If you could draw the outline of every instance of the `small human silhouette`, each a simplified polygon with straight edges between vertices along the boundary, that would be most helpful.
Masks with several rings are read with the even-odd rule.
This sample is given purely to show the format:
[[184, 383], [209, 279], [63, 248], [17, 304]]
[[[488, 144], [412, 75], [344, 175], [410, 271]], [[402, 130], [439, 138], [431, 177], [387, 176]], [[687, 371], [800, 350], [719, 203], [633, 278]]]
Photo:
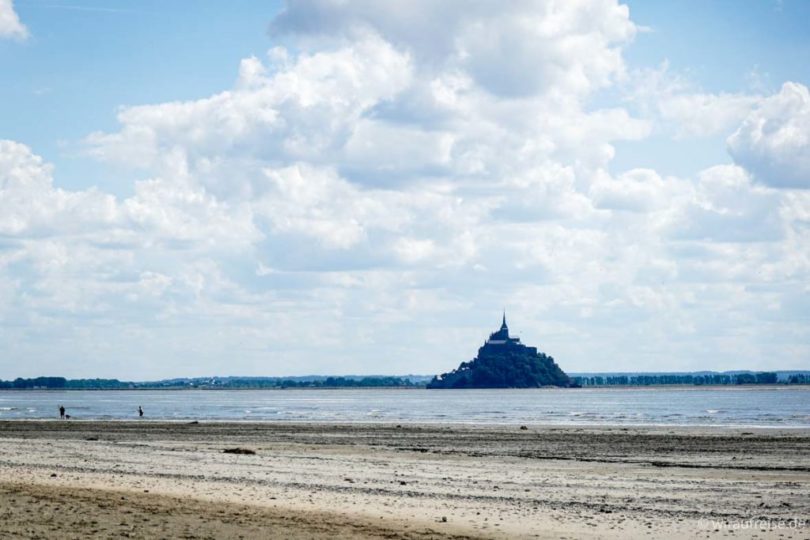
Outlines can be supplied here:
[[141, 405], [140, 407], [139, 405], [138, 409], [139, 417], [143, 418], [142, 417], [144, 416], [144, 412]]
[[60, 417], [61, 419], [65, 419], [65, 413], [66, 411], [64, 406], [60, 404], [59, 409]]

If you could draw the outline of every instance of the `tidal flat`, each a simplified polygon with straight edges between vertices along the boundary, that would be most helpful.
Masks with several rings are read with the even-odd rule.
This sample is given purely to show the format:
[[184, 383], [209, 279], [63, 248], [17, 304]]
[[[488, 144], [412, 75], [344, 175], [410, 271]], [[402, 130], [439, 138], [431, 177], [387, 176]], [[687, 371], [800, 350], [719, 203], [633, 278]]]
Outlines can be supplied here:
[[103, 422], [69, 421], [0, 421], [0, 538], [175, 538], [639, 538], [810, 538], [810, 429], [671, 427], [518, 426], [126, 421]]

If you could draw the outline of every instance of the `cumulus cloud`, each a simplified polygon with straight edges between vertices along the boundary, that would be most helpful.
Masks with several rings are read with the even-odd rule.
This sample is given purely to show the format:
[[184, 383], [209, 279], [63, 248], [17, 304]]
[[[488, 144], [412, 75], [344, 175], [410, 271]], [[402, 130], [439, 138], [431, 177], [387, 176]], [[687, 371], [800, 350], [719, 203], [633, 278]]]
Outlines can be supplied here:
[[[188, 266], [211, 257], [226, 257], [256, 242], [257, 233], [250, 216], [214, 199], [197, 188], [188, 187], [176, 176], [169, 182], [158, 178], [138, 183], [133, 196], [122, 200], [96, 190], [68, 191], [53, 186], [51, 167], [24, 145], [10, 141], [0, 141], [0, 273], [13, 284], [4, 307], [17, 306], [25, 320], [64, 324], [64, 317], [83, 317], [91, 321], [119, 309], [124, 320], [134, 315], [129, 302], [138, 298], [154, 298], [166, 292], [187, 294], [192, 284], [186, 279]], [[170, 309], [172, 305], [161, 305], [155, 312]], [[141, 304], [134, 311], [143, 317]], [[139, 322], [148, 324], [151, 314]]]
[[29, 34], [27, 27], [22, 23], [14, 9], [13, 0], [0, 0], [0, 38], [8, 38], [22, 40], [26, 39]]
[[425, 0], [388, 2], [384, 5], [370, 0], [362, 0], [347, 3], [333, 0], [308, 0], [289, 4], [271, 26], [272, 34], [293, 34], [307, 38], [337, 38], [352, 39], [367, 33], [376, 33], [394, 45], [413, 53], [426, 70], [447, 70], [460, 69], [470, 74], [477, 83], [494, 94], [509, 97], [549, 92], [558, 93], [587, 93], [605, 85], [624, 72], [620, 48], [633, 39], [637, 29], [629, 18], [628, 8], [610, 0], [590, 2], [563, 2], [520, 0], [503, 5], [484, 1], [451, 1], [436, 3]]
[[12, 141], [0, 140], [0, 234], [16, 238], [33, 238], [47, 236], [88, 235], [98, 244], [119, 242], [125, 237], [135, 238], [140, 245], [163, 241], [182, 243], [194, 240], [211, 246], [221, 239], [223, 245], [232, 246], [255, 241], [257, 234], [252, 225], [250, 213], [217, 200], [197, 186], [190, 184], [182, 165], [170, 175], [170, 179], [156, 178], [139, 182], [132, 197], [119, 201], [113, 196], [94, 189], [82, 191], [67, 191], [53, 186], [52, 168], [26, 146]]
[[195, 101], [126, 108], [117, 116], [124, 128], [116, 134], [95, 133], [87, 138], [92, 152], [98, 158], [148, 166], [157, 165], [165, 152], [182, 151], [193, 164], [198, 159], [210, 160], [223, 154], [232, 157], [240, 154], [265, 159], [328, 159], [351, 134], [353, 123], [372, 106], [393, 97], [410, 79], [409, 57], [398, 52], [384, 41], [370, 38], [338, 50], [298, 56], [293, 66], [277, 65], [275, 75], [265, 77], [264, 68], [254, 57], [243, 61], [236, 89]]
[[12, 141], [0, 140], [0, 234], [10, 237], [23, 237], [35, 235], [62, 235], [89, 230], [113, 224], [118, 219], [114, 198], [94, 190], [75, 192], [54, 188], [52, 184], [52, 168], [26, 146]]
[[626, 85], [626, 100], [642, 110], [646, 115], [655, 119], [664, 129], [680, 139], [692, 137], [707, 137], [715, 135], [729, 135], [762, 99], [760, 95], [740, 92], [736, 93], [723, 92], [713, 93], [704, 91], [697, 85], [683, 76], [673, 72], [665, 61], [658, 69], [642, 69], [635, 72]]
[[754, 186], [749, 174], [739, 166], [729, 165], [719, 165], [700, 172], [691, 200], [680, 206], [673, 214], [675, 218], [671, 224], [671, 234], [678, 239], [697, 239], [728, 242], [775, 241], [784, 236], [784, 224], [780, 214], [781, 196], [772, 190]]
[[[193, 170], [207, 168], [220, 157], [284, 161], [299, 161], [336, 166], [341, 174], [358, 183], [391, 185], [430, 177], [457, 174], [490, 179], [547, 158], [576, 159], [584, 166], [604, 166], [613, 156], [611, 141], [642, 138], [650, 131], [647, 123], [618, 108], [585, 112], [585, 98], [594, 91], [622, 73], [620, 49], [634, 34], [625, 9], [604, 1], [587, 8], [577, 4], [521, 3], [518, 12], [505, 15], [486, 2], [471, 10], [424, 4], [417, 9], [403, 2], [381, 9], [375, 5], [316, 3], [291, 4], [274, 25], [275, 30], [294, 34], [299, 49], [311, 35], [332, 37], [295, 55], [283, 47], [274, 48], [265, 62], [253, 57], [243, 60], [234, 89], [201, 100], [126, 108], [118, 116], [122, 129], [116, 133], [96, 133], [87, 138], [89, 152], [100, 158], [153, 167], [167, 151], [182, 149]], [[541, 76], [544, 87], [505, 96], [493, 91], [471, 63], [490, 53], [489, 49], [473, 50], [481, 37], [470, 38], [469, 51], [447, 50], [445, 59], [427, 58], [421, 33], [401, 35], [385, 21], [397, 11], [444, 18], [455, 32], [496, 31], [505, 38], [534, 45], [526, 54], [542, 64], [541, 51], [561, 49], [545, 69], [539, 64], [515, 74], [512, 79]], [[514, 50], [508, 62], [505, 57], [486, 60], [492, 67], [514, 64]], [[493, 80], [516, 87], [523, 83], [495, 73]], [[502, 29], [488, 18], [496, 14], [509, 20]], [[338, 21], [336, 25], [312, 26], [319, 19]], [[308, 11], [306, 25], [296, 13], [300, 8]], [[556, 74], [536, 74], [544, 69]]]
[[662, 178], [654, 169], [634, 169], [621, 174], [615, 179], [604, 173], [597, 175], [589, 191], [590, 196], [598, 208], [643, 213], [665, 208], [675, 204], [678, 197], [682, 197], [684, 192], [688, 188], [686, 183], [676, 178]]
[[728, 150], [736, 162], [751, 171], [759, 182], [779, 188], [810, 188], [810, 92], [806, 86], [798, 83], [786, 82], [778, 93], [763, 100], [742, 122], [738, 128], [727, 140]]

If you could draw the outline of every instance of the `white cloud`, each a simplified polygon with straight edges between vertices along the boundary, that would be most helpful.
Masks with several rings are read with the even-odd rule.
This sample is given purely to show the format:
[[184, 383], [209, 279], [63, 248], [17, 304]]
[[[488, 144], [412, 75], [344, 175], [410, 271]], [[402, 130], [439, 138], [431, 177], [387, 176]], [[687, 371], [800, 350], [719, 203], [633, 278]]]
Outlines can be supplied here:
[[14, 141], [0, 140], [0, 234], [13, 237], [75, 234], [114, 224], [118, 217], [113, 197], [93, 190], [80, 192], [72, 192], [52, 187], [52, 167], [46, 164], [27, 147]]
[[328, 159], [350, 134], [352, 125], [369, 108], [396, 95], [410, 80], [410, 59], [379, 39], [370, 38], [338, 50], [299, 56], [292, 66], [277, 65], [273, 75], [265, 76], [265, 68], [254, 57], [243, 61], [236, 89], [195, 101], [133, 107], [122, 110], [118, 117], [124, 129], [114, 134], [96, 133], [87, 138], [91, 153], [101, 159], [122, 161], [138, 166], [156, 166], [165, 152], [182, 151], [194, 165], [198, 159], [211, 159], [224, 155], [231, 157], [243, 155], [267, 159]]
[[496, 187], [497, 206], [493, 209], [492, 216], [503, 221], [528, 222], [545, 220], [588, 223], [597, 216], [589, 197], [577, 189], [577, 176], [572, 166], [565, 167], [553, 162], [548, 162], [539, 166], [525, 170], [507, 179]]
[[[188, 286], [181, 277], [188, 266], [212, 257], [222, 260], [252, 245], [259, 238], [250, 213], [215, 200], [209, 195], [184, 183], [180, 170], [170, 181], [155, 179], [138, 183], [133, 196], [121, 201], [97, 190], [67, 191], [54, 187], [51, 178], [52, 168], [26, 146], [10, 141], [0, 141], [0, 275], [14, 285], [5, 297], [4, 309], [10, 317], [33, 322], [40, 318], [50, 324], [61, 325], [72, 317], [128, 319], [136, 315], [137, 324], [147, 324], [158, 312], [171, 309], [170, 305], [139, 304], [134, 308], [128, 304], [132, 299], [160, 297], [158, 284], [176, 294], [187, 294]], [[141, 312], [146, 306], [156, 311], [152, 315]]]
[[278, 170], [266, 170], [265, 174], [272, 187], [256, 206], [259, 213], [266, 216], [276, 233], [294, 232], [320, 240], [324, 246], [331, 248], [350, 248], [366, 237], [367, 228], [372, 224], [385, 222], [386, 208], [377, 200], [365, 196], [353, 186], [330, 171], [323, 171], [300, 165]]
[[26, 39], [29, 34], [28, 30], [24, 24], [23, 25], [14, 9], [13, 0], [0, 0], [0, 38], [8, 38], [22, 40]]
[[348, 3], [334, 0], [310, 0], [289, 4], [271, 26], [271, 32], [276, 35], [290, 34], [316, 40], [334, 38], [352, 39], [370, 32], [376, 33], [391, 43], [413, 53], [423, 68], [432, 71], [460, 69], [470, 74], [481, 87], [498, 96], [523, 96], [541, 93], [587, 93], [605, 85], [624, 72], [620, 48], [633, 40], [637, 27], [629, 20], [629, 9], [611, 0], [584, 2], [518, 1], [505, 6], [492, 2], [455, 0], [437, 3], [424, 0], [387, 2], [383, 5], [371, 0], [361, 0]]
[[693, 136], [707, 136], [717, 134], [725, 134], [743, 118], [759, 100], [758, 96], [722, 93], [720, 94], [695, 93], [687, 94], [673, 95], [659, 104], [661, 114], [664, 120], [675, 122], [679, 127], [678, 136], [682, 137]]
[[606, 174], [599, 174], [590, 189], [590, 195], [597, 207], [607, 209], [634, 212], [648, 212], [665, 208], [672, 205], [677, 197], [681, 197], [688, 188], [686, 183], [675, 178], [662, 178], [655, 170], [647, 169], [634, 169], [623, 173], [616, 178], [612, 178]]
[[747, 116], [739, 127], [728, 139], [728, 149], [736, 162], [751, 171], [760, 182], [779, 188], [810, 188], [810, 92], [806, 86], [798, 83], [786, 82], [779, 93], [762, 100], [758, 107]]
[[[622, 73], [620, 49], [634, 34], [625, 9], [605, 1], [589, 7], [577, 4], [523, 5], [512, 15], [499, 14], [505, 27], [497, 30], [506, 38], [534, 44], [526, 54], [537, 59], [541, 49], [558, 50], [559, 58], [548, 60], [552, 75], [542, 75], [544, 88], [505, 96], [493, 93], [471, 64], [490, 51], [446, 52], [454, 60], [427, 58], [421, 33], [405, 36], [390, 32], [384, 20], [396, 9], [411, 14], [413, 6], [402, 3], [355, 13], [358, 4], [293, 4], [275, 27], [298, 32], [296, 9], [323, 10], [322, 17], [335, 23], [311, 31], [320, 36], [322, 31], [347, 33], [337, 41], [327, 40], [295, 56], [280, 46], [271, 51], [268, 67], [254, 57], [243, 60], [235, 89], [196, 101], [126, 108], [118, 114], [123, 129], [116, 133], [96, 133], [87, 138], [90, 152], [99, 158], [155, 167], [165, 152], [180, 149], [188, 158], [192, 173], [210, 166], [222, 157], [280, 161], [303, 161], [334, 166], [352, 181], [377, 185], [389, 185], [456, 173], [490, 179], [508, 174], [512, 164], [517, 168], [551, 158], [579, 160], [584, 167], [604, 166], [613, 156], [611, 141], [642, 138], [650, 126], [619, 108], [584, 112], [584, 99]], [[494, 5], [445, 12], [446, 5], [425, 4], [421, 9], [448, 18], [449, 27], [460, 33], [500, 28], [489, 20]], [[512, 77], [534, 77], [542, 66], [535, 66]], [[344, 28], [332, 10], [346, 11]], [[480, 62], [511, 65], [504, 57]], [[219, 195], [221, 186], [206, 185]], [[511, 84], [497, 74], [498, 84]], [[318, 21], [322, 16], [311, 12], [311, 20]]]
[[680, 139], [692, 137], [707, 137], [715, 135], [726, 135], [736, 128], [739, 124], [761, 100], [761, 95], [755, 94], [722, 92], [718, 93], [705, 92], [688, 79], [671, 71], [668, 63], [664, 62], [658, 69], [642, 69], [634, 73], [627, 85], [627, 101], [644, 111], [646, 116], [656, 119], [660, 126]]
[[670, 234], [679, 239], [694, 239], [727, 242], [778, 241], [784, 236], [784, 222], [780, 214], [781, 196], [772, 190], [754, 186], [748, 173], [740, 167], [732, 165], [719, 165], [700, 172], [691, 200], [675, 209], [672, 215], [674, 219], [670, 224]]

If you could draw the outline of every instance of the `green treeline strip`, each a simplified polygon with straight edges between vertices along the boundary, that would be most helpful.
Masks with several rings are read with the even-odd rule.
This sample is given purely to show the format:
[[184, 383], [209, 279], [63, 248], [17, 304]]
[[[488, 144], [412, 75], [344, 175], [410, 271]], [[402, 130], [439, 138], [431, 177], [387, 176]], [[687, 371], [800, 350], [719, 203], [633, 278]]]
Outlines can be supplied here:
[[729, 385], [772, 384], [810, 384], [810, 376], [805, 374], [793, 374], [783, 381], [779, 381], [776, 373], [770, 372], [761, 372], [757, 373], [721, 374], [664, 374], [624, 375], [582, 376], [572, 377], [573, 382], [581, 386], [641, 386], [664, 385]]
[[350, 387], [421, 387], [425, 384], [414, 383], [409, 379], [401, 377], [366, 377], [360, 378], [328, 377], [324, 379], [310, 380], [280, 379], [231, 379], [220, 386], [227, 388], [327, 388]]
[[224, 379], [181, 379], [151, 382], [128, 382], [115, 379], [83, 379], [71, 380], [61, 377], [38, 377], [25, 379], [18, 378], [12, 381], [0, 381], [0, 389], [62, 389], [77, 390], [144, 389], [203, 388], [241, 389], [280, 388], [327, 388], [350, 387], [423, 387], [424, 384], [414, 382], [404, 377], [364, 377], [360, 378], [330, 377], [304, 380], [298, 379], [270, 378], [243, 378], [231, 377]]

